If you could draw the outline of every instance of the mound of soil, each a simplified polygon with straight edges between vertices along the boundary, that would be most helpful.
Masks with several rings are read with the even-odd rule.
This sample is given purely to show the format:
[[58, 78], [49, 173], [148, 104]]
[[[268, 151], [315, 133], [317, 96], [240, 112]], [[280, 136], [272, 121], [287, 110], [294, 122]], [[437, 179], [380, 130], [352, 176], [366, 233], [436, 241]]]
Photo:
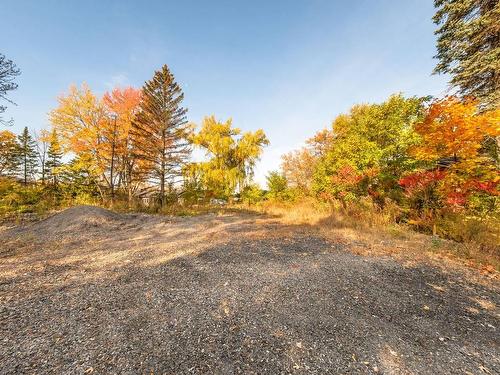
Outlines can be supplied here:
[[120, 221], [120, 215], [111, 211], [99, 207], [91, 206], [77, 206], [65, 210], [38, 223], [35, 226], [41, 229], [49, 230], [53, 229], [58, 230], [67, 230], [78, 229], [115, 223]]
[[11, 231], [12, 235], [18, 236], [29, 232], [30, 237], [42, 239], [60, 238], [63, 237], [89, 234], [96, 230], [107, 230], [119, 227], [122, 222], [121, 215], [99, 207], [82, 205], [69, 208], [43, 220], [29, 225], [17, 228]]

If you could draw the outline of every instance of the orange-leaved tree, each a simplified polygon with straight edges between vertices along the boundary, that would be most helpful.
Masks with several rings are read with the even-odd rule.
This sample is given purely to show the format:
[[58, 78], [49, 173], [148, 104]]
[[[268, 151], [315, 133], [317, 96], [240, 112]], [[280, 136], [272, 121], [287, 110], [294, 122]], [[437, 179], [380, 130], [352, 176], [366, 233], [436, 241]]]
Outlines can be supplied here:
[[462, 101], [455, 97], [448, 97], [441, 100], [435, 101], [430, 107], [426, 116], [423, 121], [415, 126], [415, 130], [422, 138], [422, 142], [415, 150], [415, 156], [422, 160], [435, 160], [443, 158], [452, 157], [457, 161], [462, 161], [466, 160], [479, 162], [484, 158], [479, 151], [486, 136], [494, 137], [500, 135], [500, 110], [478, 113], [477, 101], [469, 99]]
[[102, 152], [104, 158], [109, 161], [110, 170], [109, 175], [109, 179], [111, 186], [111, 195], [114, 196], [114, 189], [117, 182], [123, 185], [130, 202], [134, 192], [138, 187], [140, 181], [137, 177], [141, 164], [137, 159], [133, 157], [133, 149], [130, 134], [132, 123], [139, 109], [139, 105], [141, 100], [141, 90], [130, 87], [125, 88], [116, 88], [110, 92], [105, 93], [103, 97], [103, 103], [109, 120], [103, 122], [103, 136], [105, 140]]
[[[88, 165], [88, 169], [96, 172], [99, 183], [109, 190], [113, 199], [116, 188], [124, 185], [130, 198], [135, 186], [132, 175], [137, 166], [132, 156], [130, 137], [130, 128], [138, 110], [141, 99], [141, 91], [131, 88], [117, 89], [105, 94], [102, 99], [96, 96], [85, 83], [81, 87], [71, 86], [68, 93], [60, 97], [58, 107], [49, 113], [52, 126], [57, 132], [65, 151], [76, 155], [80, 160], [84, 160], [93, 165]], [[100, 185], [99, 190], [103, 196], [104, 191]]]
[[500, 110], [495, 110], [479, 113], [478, 104], [475, 100], [469, 99], [461, 100], [455, 97], [447, 97], [432, 103], [424, 120], [415, 126], [415, 130], [421, 136], [421, 142], [413, 151], [416, 158], [423, 161], [434, 162], [438, 168], [445, 169], [445, 176], [439, 184], [439, 190], [443, 195], [445, 203], [452, 206], [465, 206], [469, 197], [475, 193], [498, 194], [497, 185], [499, 181], [499, 172], [494, 160], [482, 151], [482, 146], [485, 139], [500, 136]]

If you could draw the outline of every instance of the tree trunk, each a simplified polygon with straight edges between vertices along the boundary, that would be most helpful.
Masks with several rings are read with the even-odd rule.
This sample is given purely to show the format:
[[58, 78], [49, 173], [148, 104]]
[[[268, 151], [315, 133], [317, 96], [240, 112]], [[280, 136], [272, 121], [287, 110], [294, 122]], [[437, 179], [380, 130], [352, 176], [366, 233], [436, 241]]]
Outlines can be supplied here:
[[115, 150], [116, 142], [116, 116], [114, 119], [113, 135], [112, 142], [111, 156], [110, 177], [111, 197], [111, 206], [113, 206], [114, 200], [114, 175], [113, 177], [114, 169]]
[[28, 156], [24, 155], [24, 184], [26, 187], [27, 183], [27, 157]]
[[126, 181], [127, 185], [128, 204], [130, 208], [133, 196], [132, 193], [132, 170], [134, 168], [130, 166], [128, 162], [126, 165], [127, 165], [126, 176], [124, 177]]
[[165, 163], [163, 160], [161, 166], [160, 186], [160, 207], [163, 207], [164, 205], [165, 186]]
[[42, 182], [42, 185], [45, 185], [45, 158], [42, 158], [41, 165], [41, 170], [42, 174], [41, 178]]

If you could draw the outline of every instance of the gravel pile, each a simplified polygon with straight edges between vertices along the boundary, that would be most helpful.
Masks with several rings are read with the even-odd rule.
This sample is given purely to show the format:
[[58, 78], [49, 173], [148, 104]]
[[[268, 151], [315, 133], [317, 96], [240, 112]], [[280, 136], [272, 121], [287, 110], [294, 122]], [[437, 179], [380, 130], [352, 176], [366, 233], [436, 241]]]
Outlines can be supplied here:
[[31, 223], [14, 229], [9, 231], [8, 235], [15, 236], [29, 236], [36, 239], [42, 239], [44, 240], [72, 236], [76, 234], [84, 234], [88, 231], [94, 229], [106, 229], [115, 228], [123, 222], [121, 215], [100, 207], [90, 206], [77, 206], [65, 210], [43, 220]]
[[[0, 248], [0, 374], [64, 373], [109, 374], [326, 374], [500, 374], [498, 285], [484, 286], [467, 281], [460, 272], [447, 273], [425, 266], [407, 268], [392, 259], [364, 257], [349, 253], [349, 244], [330, 243], [301, 228], [287, 227], [265, 217], [241, 215], [170, 219], [141, 215], [117, 215], [101, 209], [80, 207], [69, 210], [32, 226], [12, 230]], [[33, 233], [46, 239], [53, 228], [73, 231], [74, 238], [22, 242], [18, 233]], [[90, 237], [78, 237], [77, 230], [86, 230]]]

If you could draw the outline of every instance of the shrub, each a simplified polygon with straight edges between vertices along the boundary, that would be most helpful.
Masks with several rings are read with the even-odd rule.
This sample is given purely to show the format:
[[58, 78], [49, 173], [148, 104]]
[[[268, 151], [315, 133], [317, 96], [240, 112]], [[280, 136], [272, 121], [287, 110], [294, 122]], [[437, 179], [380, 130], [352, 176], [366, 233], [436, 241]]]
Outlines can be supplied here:
[[259, 186], [255, 184], [251, 184], [251, 185], [245, 187], [241, 193], [241, 200], [245, 203], [249, 205], [251, 204], [255, 204], [263, 200], [265, 195], [265, 193]]

